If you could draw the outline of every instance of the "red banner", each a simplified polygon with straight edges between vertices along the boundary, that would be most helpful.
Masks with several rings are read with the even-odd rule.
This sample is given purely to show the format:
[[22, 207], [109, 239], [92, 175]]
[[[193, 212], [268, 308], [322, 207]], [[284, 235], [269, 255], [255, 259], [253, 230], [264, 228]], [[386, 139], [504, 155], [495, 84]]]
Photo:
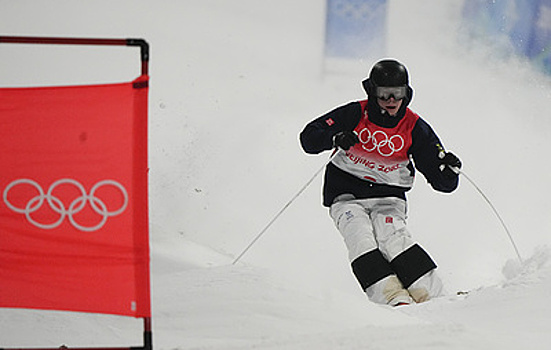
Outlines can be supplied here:
[[148, 76], [143, 76], [130, 83], [84, 86], [25, 88], [0, 88], [0, 257], [0, 307], [64, 310], [146, 317], [150, 316], [150, 298], [147, 179], [147, 114]]

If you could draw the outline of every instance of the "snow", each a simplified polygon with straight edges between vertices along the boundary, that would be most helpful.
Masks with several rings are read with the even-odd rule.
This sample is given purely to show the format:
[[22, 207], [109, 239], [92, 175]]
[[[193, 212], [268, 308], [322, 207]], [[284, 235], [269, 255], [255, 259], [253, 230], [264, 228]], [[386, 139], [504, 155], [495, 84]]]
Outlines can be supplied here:
[[[150, 204], [152, 273], [153, 336], [155, 349], [490, 349], [545, 349], [551, 339], [549, 323], [551, 284], [551, 226], [547, 184], [549, 168], [545, 155], [551, 121], [546, 115], [551, 96], [551, 81], [521, 59], [502, 54], [494, 45], [471, 40], [458, 20], [462, 2], [390, 0], [388, 54], [406, 63], [416, 95], [411, 106], [434, 127], [448, 149], [462, 157], [465, 171], [484, 191], [505, 219], [524, 261], [519, 262], [503, 228], [486, 203], [466, 180], [452, 196], [434, 193], [420, 176], [409, 196], [409, 226], [414, 236], [436, 260], [448, 294], [424, 304], [395, 309], [370, 303], [358, 287], [350, 271], [344, 245], [321, 203], [319, 176], [235, 266], [231, 262], [327, 159], [327, 155], [307, 156], [301, 150], [296, 136], [307, 122], [335, 106], [364, 97], [360, 83], [374, 62], [366, 60], [352, 65], [347, 73], [337, 74], [327, 68], [323, 58], [324, 1], [304, 0], [164, 1], [52, 0], [40, 2], [0, 0], [0, 35], [31, 35], [91, 37], [143, 37], [151, 44], [150, 135]], [[18, 47], [1, 45], [0, 86], [18, 86], [129, 81], [139, 73], [138, 53], [129, 49]], [[114, 316], [8, 309], [0, 310], [0, 347], [131, 345], [141, 344], [142, 321]]]

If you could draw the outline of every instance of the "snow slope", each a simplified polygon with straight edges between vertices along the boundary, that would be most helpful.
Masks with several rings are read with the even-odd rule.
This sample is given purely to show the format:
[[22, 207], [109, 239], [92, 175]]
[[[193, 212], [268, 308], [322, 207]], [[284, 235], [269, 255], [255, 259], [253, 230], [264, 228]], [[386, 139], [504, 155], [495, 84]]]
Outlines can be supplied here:
[[[364, 97], [360, 82], [374, 62], [361, 62], [347, 74], [327, 74], [323, 59], [324, 1], [265, 0], [139, 1], [0, 0], [0, 34], [9, 35], [112, 37], [144, 37], [151, 43], [150, 138], [150, 190], [154, 348], [159, 349], [490, 349], [545, 348], [550, 339], [548, 321], [551, 286], [549, 202], [547, 196], [548, 165], [543, 155], [549, 148], [546, 140], [551, 121], [544, 115], [551, 99], [551, 82], [520, 59], [502, 55], [490, 45], [468, 40], [458, 20], [461, 2], [390, 0], [389, 54], [408, 65], [415, 94], [412, 107], [433, 125], [447, 147], [462, 157], [465, 172], [489, 195], [508, 225], [524, 260], [520, 265], [502, 227], [476, 191], [465, 180], [453, 195], [434, 194], [420, 176], [409, 196], [410, 230], [437, 262], [448, 292], [444, 298], [397, 310], [368, 303], [349, 271], [344, 245], [321, 203], [319, 177], [236, 266], [230, 263], [276, 213], [326, 161], [328, 155], [306, 156], [300, 149], [296, 136], [308, 121], [339, 104]], [[103, 50], [0, 47], [0, 86], [86, 83], [131, 80], [139, 72], [136, 52]], [[109, 316], [23, 310], [0, 310], [0, 347], [140, 344], [141, 321]], [[457, 297], [456, 291], [471, 291]]]

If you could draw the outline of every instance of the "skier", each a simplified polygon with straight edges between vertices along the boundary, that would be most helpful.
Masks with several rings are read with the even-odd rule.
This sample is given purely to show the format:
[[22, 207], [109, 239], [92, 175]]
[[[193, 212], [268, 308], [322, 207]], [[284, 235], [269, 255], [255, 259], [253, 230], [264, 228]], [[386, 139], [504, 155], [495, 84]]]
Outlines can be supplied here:
[[406, 67], [397, 60], [386, 59], [376, 63], [362, 84], [368, 96], [367, 100], [352, 102], [337, 108], [308, 123], [300, 135], [301, 145], [306, 153], [315, 154], [335, 148], [336, 153], [326, 167], [323, 190], [323, 205], [330, 208], [330, 214], [346, 245], [353, 273], [370, 300], [374, 302], [394, 306], [423, 302], [442, 293], [442, 283], [435, 270], [437, 265], [428, 254], [412, 237], [406, 226], [406, 192], [413, 188], [415, 169], [423, 174], [434, 190], [449, 193], [457, 189], [459, 176], [451, 167], [461, 168], [461, 162], [457, 156], [444, 150], [438, 137], [428, 123], [407, 107], [413, 98], [413, 90], [410, 86]]

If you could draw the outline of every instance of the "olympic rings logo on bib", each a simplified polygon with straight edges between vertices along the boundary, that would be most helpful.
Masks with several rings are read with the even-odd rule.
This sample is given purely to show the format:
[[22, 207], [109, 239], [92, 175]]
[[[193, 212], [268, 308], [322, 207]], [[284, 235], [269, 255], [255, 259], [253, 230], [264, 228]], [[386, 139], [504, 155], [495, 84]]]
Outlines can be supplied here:
[[[124, 212], [128, 205], [128, 194], [125, 188], [119, 182], [112, 180], [103, 180], [96, 183], [88, 193], [82, 184], [75, 180], [71, 179], [60, 179], [51, 184], [46, 193], [43, 189], [37, 182], [29, 179], [18, 179], [11, 182], [5, 189], [3, 193], [3, 200], [7, 207], [13, 211], [20, 214], [24, 214], [29, 223], [41, 229], [52, 229], [60, 226], [66, 217], [72, 226], [81, 231], [88, 232], [96, 231], [103, 227], [109, 217], [116, 216]], [[123, 201], [121, 205], [117, 208], [110, 209], [104, 201], [96, 196], [98, 189], [109, 185], [122, 193]], [[18, 186], [29, 185], [36, 189], [37, 195], [29, 199], [25, 205], [17, 206], [11, 203], [8, 198], [10, 191], [15, 190]], [[75, 215], [79, 213], [85, 208], [88, 202], [93, 212], [101, 216], [101, 220], [97, 224], [86, 226], [77, 222]], [[37, 221], [32, 214], [36, 212], [46, 204], [54, 212], [59, 215], [58, 219], [51, 223], [42, 223]], [[61, 186], [71, 186], [77, 189], [79, 195], [68, 203], [64, 203], [58, 196], [54, 195], [54, 190]]]
[[388, 157], [392, 156], [393, 154], [402, 150], [405, 146], [405, 142], [401, 135], [396, 134], [390, 137], [383, 131], [379, 130], [372, 133], [366, 127], [357, 135], [362, 145], [362, 148], [368, 152], [373, 152], [375, 149], [381, 156]]

